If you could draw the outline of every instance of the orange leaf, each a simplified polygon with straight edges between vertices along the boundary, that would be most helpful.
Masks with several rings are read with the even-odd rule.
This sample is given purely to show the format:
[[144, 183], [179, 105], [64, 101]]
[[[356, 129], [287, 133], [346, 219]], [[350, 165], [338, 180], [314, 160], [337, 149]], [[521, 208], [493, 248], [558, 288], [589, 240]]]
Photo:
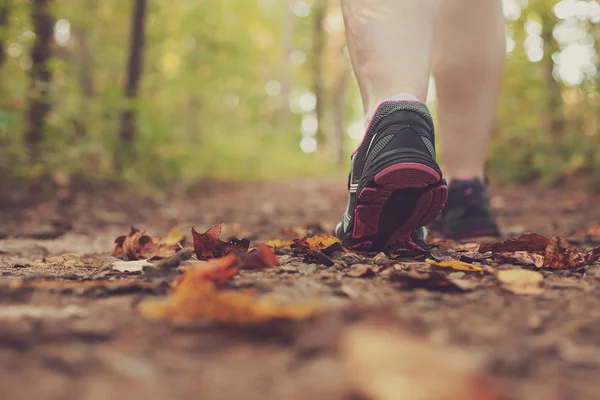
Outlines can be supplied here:
[[329, 234], [322, 234], [320, 235], [303, 239], [298, 239], [294, 240], [294, 244], [291, 245], [291, 248], [297, 251], [303, 252], [314, 251], [322, 251], [328, 255], [335, 251], [344, 251], [340, 241], [336, 237]]
[[276, 266], [280, 264], [278, 259], [273, 251], [271, 247], [264, 245], [258, 248], [251, 251], [245, 256], [240, 265], [240, 269], [264, 269]]
[[184, 281], [200, 283], [198, 282], [210, 281], [223, 284], [230, 280], [239, 270], [237, 257], [233, 254], [217, 259], [212, 259], [208, 262], [201, 261], [185, 267], [183, 276], [173, 283], [173, 287], [176, 288]]
[[258, 298], [252, 293], [229, 290], [218, 290], [214, 282], [222, 282], [231, 277], [234, 269], [237, 273], [237, 265], [232, 269], [233, 264], [237, 259], [233, 254], [223, 258], [193, 266], [185, 271], [181, 279], [176, 283], [170, 296], [164, 300], [149, 299], [141, 303], [139, 307], [141, 314], [149, 318], [169, 320], [186, 321], [202, 318], [206, 318], [229, 323], [249, 323], [264, 322], [274, 319], [293, 319], [306, 318], [314, 314], [316, 310], [316, 305], [283, 305], [268, 297]]

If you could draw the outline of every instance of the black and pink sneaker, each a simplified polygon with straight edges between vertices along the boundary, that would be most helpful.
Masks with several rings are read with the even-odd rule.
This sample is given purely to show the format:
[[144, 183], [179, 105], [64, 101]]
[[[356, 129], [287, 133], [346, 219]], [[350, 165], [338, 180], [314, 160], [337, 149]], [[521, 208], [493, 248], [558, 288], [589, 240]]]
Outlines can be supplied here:
[[488, 192], [484, 183], [478, 178], [464, 180], [454, 180], [450, 182], [448, 200], [445, 208], [438, 218], [429, 225], [429, 229], [440, 233], [447, 238], [456, 239], [463, 239], [492, 236], [496, 237], [500, 236], [500, 231], [491, 210]]
[[344, 246], [359, 251], [384, 251], [390, 254], [402, 249], [422, 248], [426, 246], [423, 227], [433, 221], [441, 212], [447, 199], [447, 186], [435, 158], [433, 121], [425, 104], [414, 101], [386, 101], [379, 106], [360, 145], [353, 155], [348, 185], [350, 196], [347, 209], [336, 229], [336, 233]]

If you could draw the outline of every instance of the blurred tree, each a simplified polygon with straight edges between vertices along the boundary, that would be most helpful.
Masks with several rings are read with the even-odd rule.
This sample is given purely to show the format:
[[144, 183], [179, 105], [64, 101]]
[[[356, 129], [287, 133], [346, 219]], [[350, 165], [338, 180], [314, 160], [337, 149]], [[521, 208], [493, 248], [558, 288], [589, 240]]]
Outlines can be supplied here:
[[141, 77], [144, 58], [143, 56], [145, 43], [145, 25], [147, 9], [147, 0], [135, 0], [132, 11], [131, 28], [130, 51], [127, 67], [127, 75], [124, 94], [128, 102], [121, 114], [121, 127], [120, 138], [122, 142], [122, 151], [118, 151], [115, 165], [117, 170], [122, 170], [125, 162], [125, 158], [135, 157], [136, 119], [135, 106], [133, 102], [137, 97]]
[[324, 23], [327, 11], [328, 0], [315, 0], [313, 7], [313, 18], [314, 28], [312, 40], [313, 44], [311, 53], [313, 78], [313, 91], [316, 100], [315, 109], [317, 124], [317, 128], [315, 136], [317, 141], [317, 145], [322, 149], [326, 149], [326, 139], [323, 128], [324, 122], [325, 103], [324, 94], [325, 87], [323, 65], [323, 52], [326, 40], [326, 33], [324, 27]]
[[2, 68], [6, 59], [6, 54], [5, 43], [7, 39], [8, 33], [9, 13], [11, 5], [9, 0], [0, 0], [0, 68]]
[[42, 150], [41, 145], [47, 133], [46, 131], [47, 126], [46, 121], [51, 110], [50, 87], [52, 77], [50, 65], [51, 55], [51, 44], [53, 37], [54, 18], [51, 14], [51, 0], [33, 0], [31, 7], [31, 19], [35, 39], [31, 54], [30, 84], [28, 96], [29, 103], [26, 124], [26, 129], [24, 137], [31, 163], [40, 163]]

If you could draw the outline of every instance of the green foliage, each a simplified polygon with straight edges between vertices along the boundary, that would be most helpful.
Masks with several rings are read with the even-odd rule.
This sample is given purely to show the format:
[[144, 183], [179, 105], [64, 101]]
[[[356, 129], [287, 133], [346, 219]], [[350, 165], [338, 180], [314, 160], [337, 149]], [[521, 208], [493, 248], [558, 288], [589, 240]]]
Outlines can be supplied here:
[[[137, 135], [134, 154], [118, 178], [137, 183], [166, 185], [209, 177], [220, 179], [269, 179], [311, 174], [345, 173], [344, 166], [336, 166], [334, 120], [334, 89], [348, 61], [342, 54], [343, 31], [334, 28], [341, 17], [338, 2], [329, 2], [322, 79], [325, 85], [324, 106], [326, 114], [321, 123], [326, 140], [314, 154], [304, 154], [298, 145], [303, 136], [302, 119], [314, 114], [309, 94], [314, 80], [310, 67], [314, 28], [311, 1], [257, 0], [182, 0], [169, 2], [149, 1], [144, 66], [139, 96], [132, 104], [137, 114]], [[112, 155], [124, 145], [119, 139], [120, 115], [127, 103], [123, 94], [130, 40], [130, 17], [132, 2], [115, 0], [55, 2], [54, 17], [59, 20], [53, 52], [52, 113], [47, 122], [42, 163], [30, 166], [22, 139], [29, 88], [30, 49], [34, 39], [29, 20], [29, 2], [13, 2], [9, 25], [0, 31], [8, 56], [0, 71], [0, 174], [4, 177], [29, 179], [48, 173], [74, 174], [95, 179], [113, 179], [116, 174]], [[547, 62], [553, 63], [551, 56], [532, 62], [525, 48], [528, 23], [561, 24], [566, 21], [550, 18], [556, 1], [537, 0], [522, 8], [520, 17], [507, 21], [507, 29], [516, 46], [508, 53], [497, 124], [489, 156], [489, 175], [504, 181], [541, 179], [551, 182], [585, 172], [590, 179], [600, 183], [600, 151], [597, 138], [600, 101], [597, 71], [588, 71], [578, 84], [555, 81], [560, 94], [554, 103], [548, 101]], [[355, 82], [350, 84], [344, 102], [346, 128], [363, 117], [361, 108], [355, 106], [358, 92]], [[576, 22], [587, 35], [583, 40], [598, 47], [600, 30], [588, 20], [580, 19]], [[283, 37], [290, 21], [286, 18], [288, 6], [294, 5], [292, 46], [286, 49]], [[286, 73], [291, 78], [291, 112], [281, 99]], [[356, 141], [345, 137], [345, 160]], [[58, 27], [68, 23], [70, 36], [60, 38]], [[560, 122], [552, 133], [548, 129], [550, 119]], [[556, 54], [565, 49], [566, 43], [557, 43]]]

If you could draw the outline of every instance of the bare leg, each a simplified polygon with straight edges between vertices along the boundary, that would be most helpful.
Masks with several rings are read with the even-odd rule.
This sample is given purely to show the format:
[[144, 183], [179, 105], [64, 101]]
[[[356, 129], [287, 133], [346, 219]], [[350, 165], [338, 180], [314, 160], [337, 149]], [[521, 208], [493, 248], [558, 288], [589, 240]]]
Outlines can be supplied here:
[[346, 28], [346, 35], [353, 66], [360, 87], [365, 112], [372, 110], [384, 100], [399, 93], [411, 94], [424, 102], [427, 92], [431, 68], [431, 58], [435, 36], [435, 30], [440, 0], [342, 0], [342, 7]]
[[485, 161], [491, 133], [493, 127], [500, 88], [505, 48], [504, 17], [500, 0], [447, 0], [442, 3], [433, 61], [433, 72], [436, 82], [442, 158], [445, 176], [450, 179], [469, 179], [475, 177], [483, 178]]

